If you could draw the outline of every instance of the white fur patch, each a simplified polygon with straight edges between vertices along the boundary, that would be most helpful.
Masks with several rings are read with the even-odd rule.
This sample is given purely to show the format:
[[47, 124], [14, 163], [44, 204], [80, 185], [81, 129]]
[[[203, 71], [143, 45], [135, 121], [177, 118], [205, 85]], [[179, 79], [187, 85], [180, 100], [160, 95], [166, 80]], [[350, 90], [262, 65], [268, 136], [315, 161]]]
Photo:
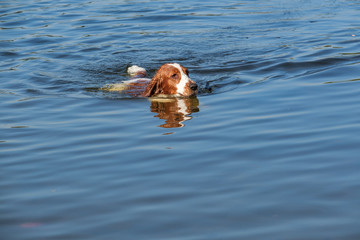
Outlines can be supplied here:
[[146, 73], [146, 70], [143, 68], [136, 65], [134, 65], [130, 67], [127, 70], [128, 74], [132, 77], [137, 75], [139, 72], [143, 72]]
[[192, 119], [192, 118], [188, 116], [191, 113], [188, 110], [188, 109], [184, 100], [185, 99], [178, 99], [179, 112], [183, 114], [184, 118], [184, 122], [185, 121]]
[[190, 80], [190, 78], [186, 75], [187, 74], [183, 72], [180, 65], [176, 63], [172, 64], [168, 64], [176, 68], [180, 71], [181, 75], [181, 79], [177, 86], [177, 94], [182, 95], [184, 95], [186, 85]]

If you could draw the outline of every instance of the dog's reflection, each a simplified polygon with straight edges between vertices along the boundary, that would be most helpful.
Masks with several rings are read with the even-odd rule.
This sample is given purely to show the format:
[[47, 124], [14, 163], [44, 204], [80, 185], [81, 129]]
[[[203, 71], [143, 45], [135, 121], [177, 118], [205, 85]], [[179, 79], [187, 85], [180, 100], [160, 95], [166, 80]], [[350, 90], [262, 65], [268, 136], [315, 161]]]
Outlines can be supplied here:
[[151, 112], [157, 113], [156, 117], [165, 120], [165, 124], [160, 125], [160, 127], [167, 128], [177, 128], [186, 126], [182, 123], [193, 118], [189, 115], [199, 111], [199, 101], [195, 96], [190, 98], [155, 98], [151, 99]]

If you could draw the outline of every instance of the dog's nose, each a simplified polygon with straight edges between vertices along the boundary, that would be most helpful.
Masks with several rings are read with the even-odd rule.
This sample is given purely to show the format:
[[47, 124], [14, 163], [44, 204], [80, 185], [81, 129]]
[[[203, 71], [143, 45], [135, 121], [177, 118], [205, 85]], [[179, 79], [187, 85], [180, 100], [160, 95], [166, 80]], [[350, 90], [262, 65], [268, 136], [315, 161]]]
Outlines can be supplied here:
[[190, 89], [194, 91], [195, 91], [199, 88], [198, 87], [196, 83], [190, 83]]

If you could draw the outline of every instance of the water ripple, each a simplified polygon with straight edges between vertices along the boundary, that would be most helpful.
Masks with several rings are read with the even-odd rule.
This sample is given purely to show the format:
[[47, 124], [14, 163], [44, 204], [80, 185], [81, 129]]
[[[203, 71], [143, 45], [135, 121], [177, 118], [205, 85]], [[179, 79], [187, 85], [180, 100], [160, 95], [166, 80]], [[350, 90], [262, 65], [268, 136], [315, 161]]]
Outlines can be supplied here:
[[[336, 0], [212, 1], [170, 1], [162, 0], [110, 1], [63, 1], [30, 0], [26, 1], [3, 1], [0, 5], [0, 111], [0, 165], [2, 180], [0, 184], [0, 221], [3, 239], [274, 239], [359, 239], [358, 221], [359, 177], [359, 91], [360, 35], [357, 21], [360, 8], [358, 1]], [[99, 91], [102, 86], [128, 79], [126, 68], [134, 64], [145, 67], [151, 77], [164, 62], [179, 62], [189, 69], [191, 78], [200, 85], [200, 93], [196, 98], [155, 101]]]

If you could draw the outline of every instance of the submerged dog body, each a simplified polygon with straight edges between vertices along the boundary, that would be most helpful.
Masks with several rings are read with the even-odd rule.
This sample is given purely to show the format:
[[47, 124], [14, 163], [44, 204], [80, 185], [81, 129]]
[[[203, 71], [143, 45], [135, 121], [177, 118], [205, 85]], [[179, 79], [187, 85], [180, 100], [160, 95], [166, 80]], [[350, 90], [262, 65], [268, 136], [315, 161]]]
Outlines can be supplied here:
[[155, 97], [184, 97], [195, 96], [197, 93], [197, 84], [190, 79], [188, 70], [184, 67], [179, 64], [175, 63], [168, 63], [163, 65], [158, 69], [156, 73], [152, 79], [145, 78], [146, 76], [146, 70], [137, 66], [133, 66], [128, 69], [129, 74], [133, 79], [124, 82], [120, 84], [115, 84], [111, 85], [106, 89], [109, 91], [119, 91], [123, 92], [132, 96]]

